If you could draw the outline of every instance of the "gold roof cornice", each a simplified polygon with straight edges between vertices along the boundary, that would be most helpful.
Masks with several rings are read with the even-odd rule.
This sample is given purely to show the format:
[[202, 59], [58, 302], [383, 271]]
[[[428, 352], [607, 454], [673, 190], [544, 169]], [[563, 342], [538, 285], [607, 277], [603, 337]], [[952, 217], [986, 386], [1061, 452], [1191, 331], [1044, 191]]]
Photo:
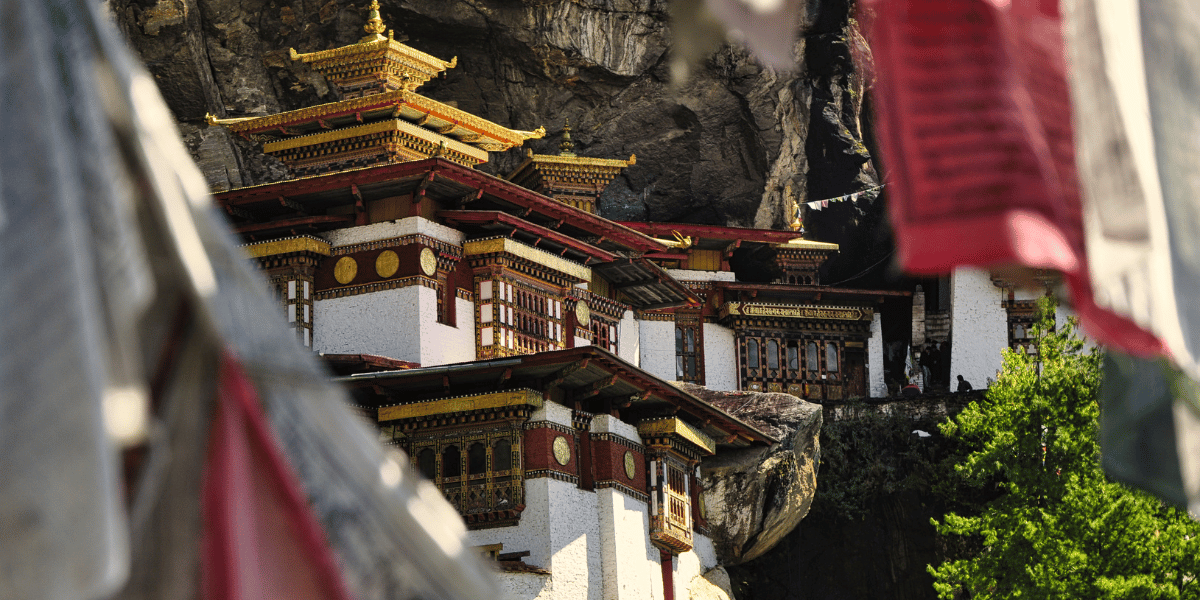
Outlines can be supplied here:
[[772, 247], [782, 250], [815, 250], [838, 251], [840, 246], [834, 243], [820, 242], [796, 238], [782, 244], [773, 244]]
[[[520, 144], [529, 139], [538, 139], [545, 135], [544, 126], [532, 131], [512, 130], [445, 104], [406, 90], [397, 90], [290, 111], [267, 116], [233, 119], [219, 119], [209, 116], [209, 125], [221, 125], [236, 133], [252, 133], [288, 125], [313, 121], [329, 115], [356, 112], [365, 109], [393, 105], [398, 109], [406, 106], [424, 114], [434, 114], [441, 119], [483, 135], [507, 149]], [[488, 140], [480, 140], [477, 144], [486, 144]], [[340, 129], [319, 134], [334, 133]]]
[[526, 389], [488, 394], [456, 397], [418, 403], [386, 406], [378, 408], [378, 418], [380, 422], [451, 414], [458, 413], [522, 406], [537, 408], [542, 406], [543, 400], [541, 393]]
[[713, 439], [694, 427], [676, 417], [667, 417], [663, 418], [641, 421], [637, 427], [639, 435], [643, 438], [659, 435], [675, 436], [695, 446], [711, 455], [716, 453], [717, 445]]
[[292, 61], [298, 60], [308, 63], [320, 61], [354, 57], [363, 54], [377, 53], [384, 49], [400, 54], [432, 69], [436, 72], [440, 72], [457, 65], [457, 56], [447, 61], [438, 58], [399, 42], [392, 38], [369, 36], [365, 41], [342, 47], [306, 53], [297, 53], [294, 48], [289, 48], [289, 55]]
[[307, 236], [297, 236], [283, 239], [248, 244], [243, 246], [247, 254], [252, 258], [258, 258], [296, 252], [310, 252], [327, 256], [331, 255], [331, 246], [327, 241]]
[[573, 156], [553, 155], [532, 154], [529, 158], [534, 162], [539, 163], [550, 163], [568, 166], [579, 165], [586, 166], [601, 167], [622, 168], [636, 164], [636, 155], [632, 154], [628, 160], [595, 158]]
[[377, 133], [393, 131], [403, 132], [438, 146], [445, 144], [448, 149], [482, 162], [489, 160], [487, 152], [398, 119], [392, 119], [369, 124], [290, 138], [264, 144], [263, 152], [272, 153]]
[[493, 237], [463, 242], [463, 256], [469, 256], [498, 253], [505, 253], [531, 261], [553, 271], [568, 275], [580, 281], [592, 281], [592, 272], [590, 268], [539, 249], [531, 247], [506, 237]]

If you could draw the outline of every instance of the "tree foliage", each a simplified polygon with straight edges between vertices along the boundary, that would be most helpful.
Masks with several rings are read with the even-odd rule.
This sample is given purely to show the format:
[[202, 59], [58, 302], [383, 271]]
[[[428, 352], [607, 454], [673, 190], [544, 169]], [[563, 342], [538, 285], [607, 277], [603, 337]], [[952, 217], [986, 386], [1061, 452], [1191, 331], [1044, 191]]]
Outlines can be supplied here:
[[1200, 567], [1200, 524], [1148, 495], [1107, 480], [1099, 464], [1097, 395], [1101, 379], [1101, 353], [1097, 350], [1086, 351], [1072, 321], [1053, 331], [1053, 305], [1046, 301], [1034, 333], [1039, 354], [1033, 356], [1005, 349], [1002, 371], [981, 402], [972, 403], [953, 420], [942, 424], [942, 433], [961, 439], [975, 449], [956, 467], [966, 483], [976, 486], [999, 485], [1002, 493], [976, 516], [949, 514], [936, 526], [940, 534], [975, 537], [984, 549], [975, 557], [929, 567], [940, 598], [1200, 598], [1200, 583], [1195, 580]]

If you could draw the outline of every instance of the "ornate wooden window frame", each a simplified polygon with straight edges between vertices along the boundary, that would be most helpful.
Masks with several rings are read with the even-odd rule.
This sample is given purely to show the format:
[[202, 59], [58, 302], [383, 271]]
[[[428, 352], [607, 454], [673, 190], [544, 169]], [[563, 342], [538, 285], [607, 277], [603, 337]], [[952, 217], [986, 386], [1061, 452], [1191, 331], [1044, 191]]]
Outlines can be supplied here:
[[694, 383], [701, 385], [705, 383], [703, 320], [699, 311], [677, 311], [675, 315], [675, 326], [674, 333], [676, 365], [676, 380]]

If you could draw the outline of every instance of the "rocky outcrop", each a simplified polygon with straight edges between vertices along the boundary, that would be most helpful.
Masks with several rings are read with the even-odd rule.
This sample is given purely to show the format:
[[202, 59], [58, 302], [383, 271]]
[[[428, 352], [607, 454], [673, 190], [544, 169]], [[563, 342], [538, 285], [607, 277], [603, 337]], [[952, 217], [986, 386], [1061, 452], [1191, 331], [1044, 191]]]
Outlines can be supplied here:
[[685, 389], [780, 440], [777, 445], [720, 453], [701, 462], [701, 481], [709, 529], [722, 565], [738, 565], [764, 554], [790, 533], [807, 513], [815, 495], [820, 454], [819, 437], [822, 421], [821, 407], [784, 393], [720, 392], [688, 384]]
[[[637, 154], [637, 163], [611, 185], [599, 201], [602, 214], [612, 218], [778, 227], [785, 223], [785, 198], [806, 201], [810, 189], [846, 191], [874, 178], [858, 127], [862, 86], [850, 61], [850, 48], [857, 35], [848, 0], [809, 0], [803, 14], [795, 69], [785, 73], [765, 68], [740, 48], [727, 45], [710, 56], [688, 81], [673, 89], [669, 74], [671, 31], [667, 0], [382, 0], [382, 17], [409, 45], [443, 58], [458, 57], [458, 66], [419, 91], [511, 128], [530, 130], [544, 124], [550, 135], [528, 145], [538, 152], [555, 151], [564, 121], [569, 118], [580, 155], [615, 158]], [[212, 186], [221, 189], [278, 180], [286, 172], [250, 144], [209, 132], [202, 123], [206, 111], [221, 116], [261, 115], [337, 99], [320, 75], [288, 59], [287, 50], [314, 51], [353, 43], [362, 36], [366, 0], [107, 0], [119, 26], [148, 65]], [[519, 161], [519, 150], [496, 155], [484, 169], [504, 175]]]
[[701, 575], [694, 577], [688, 588], [690, 600], [735, 600], [729, 575], [723, 567], [718, 566]]

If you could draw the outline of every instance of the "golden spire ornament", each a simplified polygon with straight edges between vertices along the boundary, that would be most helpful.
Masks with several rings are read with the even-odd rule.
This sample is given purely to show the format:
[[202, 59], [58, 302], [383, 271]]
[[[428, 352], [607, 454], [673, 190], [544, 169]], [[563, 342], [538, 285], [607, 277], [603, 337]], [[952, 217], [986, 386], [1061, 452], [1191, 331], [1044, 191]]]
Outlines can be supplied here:
[[566, 119], [564, 125], [559, 155], [563, 156], [573, 157], [577, 155], [573, 151], [574, 145], [571, 140], [570, 133], [569, 119]]
[[369, 6], [368, 20], [366, 25], [364, 25], [364, 29], [369, 35], [362, 39], [363, 42], [370, 41], [375, 41], [383, 39], [383, 35], [387, 30], [386, 26], [384, 25], [379, 12], [379, 4], [377, 0], [373, 0]]

